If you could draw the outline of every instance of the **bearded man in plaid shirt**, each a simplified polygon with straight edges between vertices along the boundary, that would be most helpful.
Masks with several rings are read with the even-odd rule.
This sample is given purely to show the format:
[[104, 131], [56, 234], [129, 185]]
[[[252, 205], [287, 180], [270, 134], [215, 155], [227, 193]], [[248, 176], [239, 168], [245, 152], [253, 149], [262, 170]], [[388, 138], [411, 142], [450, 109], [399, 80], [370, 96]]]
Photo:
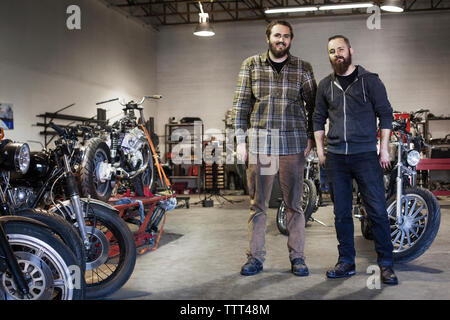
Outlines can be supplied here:
[[[298, 276], [307, 276], [309, 272], [305, 262], [304, 250], [305, 240], [305, 219], [302, 209], [303, 171], [306, 157], [309, 153], [314, 139], [312, 121], [317, 87], [311, 65], [307, 62], [291, 55], [289, 51], [294, 34], [291, 25], [285, 21], [274, 21], [267, 26], [266, 35], [269, 48], [265, 53], [246, 58], [241, 67], [233, 104], [233, 121], [237, 143], [237, 154], [238, 162], [243, 163], [248, 159], [247, 180], [250, 198], [250, 214], [248, 222], [249, 244], [247, 251], [248, 260], [241, 269], [241, 275], [253, 275], [262, 271], [265, 258], [265, 235], [268, 204], [275, 175], [278, 171], [280, 184], [285, 204], [287, 228], [289, 234], [287, 243], [292, 272]], [[246, 139], [248, 137], [248, 153]]]

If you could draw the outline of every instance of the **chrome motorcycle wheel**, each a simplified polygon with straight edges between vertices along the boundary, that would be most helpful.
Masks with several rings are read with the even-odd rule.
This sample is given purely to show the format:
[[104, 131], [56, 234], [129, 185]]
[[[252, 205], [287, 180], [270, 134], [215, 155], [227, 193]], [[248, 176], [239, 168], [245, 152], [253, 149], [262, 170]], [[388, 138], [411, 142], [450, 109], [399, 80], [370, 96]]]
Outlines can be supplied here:
[[[60, 241], [49, 232], [41, 227], [33, 225], [21, 223], [8, 223], [5, 227], [8, 237], [9, 243], [18, 261], [19, 266], [26, 280], [30, 290], [30, 297], [24, 297], [20, 296], [12, 276], [10, 272], [3, 273], [0, 278], [0, 288], [5, 294], [7, 300], [20, 300], [24, 299], [37, 300], [76, 300], [84, 298], [84, 284], [78, 262], [72, 252]], [[74, 278], [77, 274], [79, 279]]]
[[414, 194], [404, 194], [401, 199], [401, 223], [398, 223], [396, 217], [396, 202], [393, 202], [387, 209], [390, 221], [391, 221], [391, 237], [394, 248], [394, 252], [401, 252], [407, 250], [416, 244], [422, 237], [426, 228], [428, 221], [428, 213], [429, 209], [424, 199], [418, 195]]
[[401, 198], [401, 217], [400, 222], [397, 221], [396, 206], [396, 196], [394, 195], [388, 202], [387, 210], [391, 229], [391, 239], [393, 246], [394, 261], [398, 262], [408, 262], [418, 257], [426, 251], [431, 245], [438, 231], [440, 222], [440, 208], [437, 200], [432, 193], [427, 190], [419, 188], [407, 188]]
[[[317, 194], [314, 183], [311, 180], [305, 179], [303, 184], [302, 205], [302, 209], [304, 213], [305, 219], [305, 227], [309, 220], [314, 210], [317, 197]], [[277, 215], [276, 220], [278, 229], [283, 235], [288, 235], [287, 226], [285, 207], [285, 203], [286, 202], [282, 201], [277, 211]]]

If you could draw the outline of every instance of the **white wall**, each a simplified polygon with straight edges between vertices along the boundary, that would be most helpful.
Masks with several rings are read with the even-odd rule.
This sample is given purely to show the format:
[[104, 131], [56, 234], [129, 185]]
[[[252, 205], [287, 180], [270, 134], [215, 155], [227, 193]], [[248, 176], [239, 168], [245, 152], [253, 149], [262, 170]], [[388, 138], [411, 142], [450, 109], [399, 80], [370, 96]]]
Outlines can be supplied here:
[[[77, 104], [62, 113], [90, 117], [96, 115], [96, 102], [117, 97], [132, 98], [155, 93], [156, 83], [156, 51], [153, 31], [110, 9], [100, 2], [91, 0], [1, 0], [0, 5], [0, 103], [14, 103], [14, 130], [6, 131], [6, 136], [14, 140], [23, 141], [31, 139], [44, 141], [39, 132], [44, 128], [31, 125], [43, 120], [35, 116], [38, 114], [55, 111], [72, 103]], [[77, 4], [81, 10], [81, 30], [70, 31], [66, 26], [66, 21], [70, 15], [66, 13], [67, 6]], [[122, 112], [119, 104], [102, 105], [106, 109], [108, 118]], [[150, 102], [145, 104], [145, 116], [156, 116], [156, 103]], [[65, 123], [55, 119], [55, 123]], [[30, 145], [36, 149], [40, 146]]]
[[[239, 69], [244, 58], [266, 50], [265, 21], [214, 24], [216, 35], [211, 38], [199, 38], [192, 35], [194, 25], [162, 27], [160, 33], [149, 29], [93, 0], [1, 0], [0, 5], [0, 103], [14, 103], [14, 129], [6, 133], [9, 138], [22, 141], [29, 139], [44, 140], [38, 133], [43, 129], [31, 125], [42, 120], [35, 116], [40, 113], [54, 111], [72, 103], [77, 106], [63, 112], [88, 117], [96, 114], [95, 102], [115, 97], [136, 98], [146, 94], [161, 94], [164, 98], [159, 102], [146, 102], [145, 116], [155, 116], [156, 131], [164, 135], [164, 125], [170, 117], [180, 118], [189, 116], [203, 118], [206, 129], [214, 128], [223, 129], [225, 113], [231, 106]], [[348, 36], [355, 50], [354, 62], [378, 73], [385, 84], [394, 109], [404, 111], [427, 107], [436, 115], [448, 114], [449, 88], [450, 45], [447, 38], [450, 22], [449, 13], [432, 12], [404, 14], [382, 14], [381, 30], [367, 30], [366, 25], [367, 16], [292, 19], [295, 35], [291, 52], [312, 64], [318, 82], [331, 71], [326, 53], [327, 37], [340, 33]], [[81, 7], [81, 31], [69, 31], [66, 27], [66, 7], [75, 3]], [[122, 111], [116, 103], [104, 107], [108, 109], [108, 118]]]
[[[326, 50], [327, 40], [331, 35], [344, 34], [349, 38], [355, 51], [354, 62], [362, 65], [370, 71], [378, 73], [386, 86], [391, 103], [395, 110], [410, 111], [423, 107], [430, 108], [435, 115], [450, 114], [448, 103], [450, 99], [450, 44], [448, 40], [448, 30], [450, 30], [450, 15], [446, 12], [432, 12], [430, 13], [381, 14], [381, 30], [369, 30], [366, 26], [366, 20], [370, 15], [358, 16], [291, 19], [295, 35], [292, 46], [291, 52], [312, 64], [317, 82], [331, 72]], [[158, 92], [166, 97], [159, 104], [159, 123], [158, 132], [162, 134], [164, 130], [163, 126], [171, 116], [175, 116], [177, 120], [185, 116], [198, 116], [204, 120], [205, 128], [214, 128], [223, 129], [225, 112], [232, 107], [233, 96], [239, 69], [242, 62], [246, 57], [266, 50], [265, 33], [265, 21], [256, 22], [226, 23], [214, 24], [216, 35], [211, 38], [199, 38], [192, 35], [194, 26], [165, 27], [158, 33], [157, 70]]]

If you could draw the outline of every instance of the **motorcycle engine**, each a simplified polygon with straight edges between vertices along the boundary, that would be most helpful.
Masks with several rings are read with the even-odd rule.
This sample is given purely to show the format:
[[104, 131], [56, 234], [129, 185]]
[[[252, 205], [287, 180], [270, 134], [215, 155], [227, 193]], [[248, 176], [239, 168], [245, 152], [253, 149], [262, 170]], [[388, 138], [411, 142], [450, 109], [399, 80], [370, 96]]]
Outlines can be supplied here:
[[126, 133], [121, 143], [122, 151], [123, 149], [124, 154], [129, 154], [137, 151], [140, 150], [146, 138], [144, 132], [138, 128], [135, 128], [130, 131]]
[[18, 208], [24, 207], [26, 208], [31, 207], [31, 206], [36, 198], [36, 196], [32, 188], [18, 187], [17, 187], [13, 189], [13, 195], [15, 203]]

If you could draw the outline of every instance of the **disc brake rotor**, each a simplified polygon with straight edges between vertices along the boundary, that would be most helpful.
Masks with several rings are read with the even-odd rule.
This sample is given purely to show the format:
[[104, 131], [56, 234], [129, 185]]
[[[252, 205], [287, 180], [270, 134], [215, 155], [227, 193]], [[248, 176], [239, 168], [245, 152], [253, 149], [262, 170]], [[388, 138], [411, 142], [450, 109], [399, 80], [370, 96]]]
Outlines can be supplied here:
[[90, 241], [90, 248], [87, 254], [86, 270], [92, 270], [97, 268], [102, 265], [108, 260], [110, 248], [109, 242], [104, 233], [100, 230], [91, 226], [87, 226], [86, 228]]

